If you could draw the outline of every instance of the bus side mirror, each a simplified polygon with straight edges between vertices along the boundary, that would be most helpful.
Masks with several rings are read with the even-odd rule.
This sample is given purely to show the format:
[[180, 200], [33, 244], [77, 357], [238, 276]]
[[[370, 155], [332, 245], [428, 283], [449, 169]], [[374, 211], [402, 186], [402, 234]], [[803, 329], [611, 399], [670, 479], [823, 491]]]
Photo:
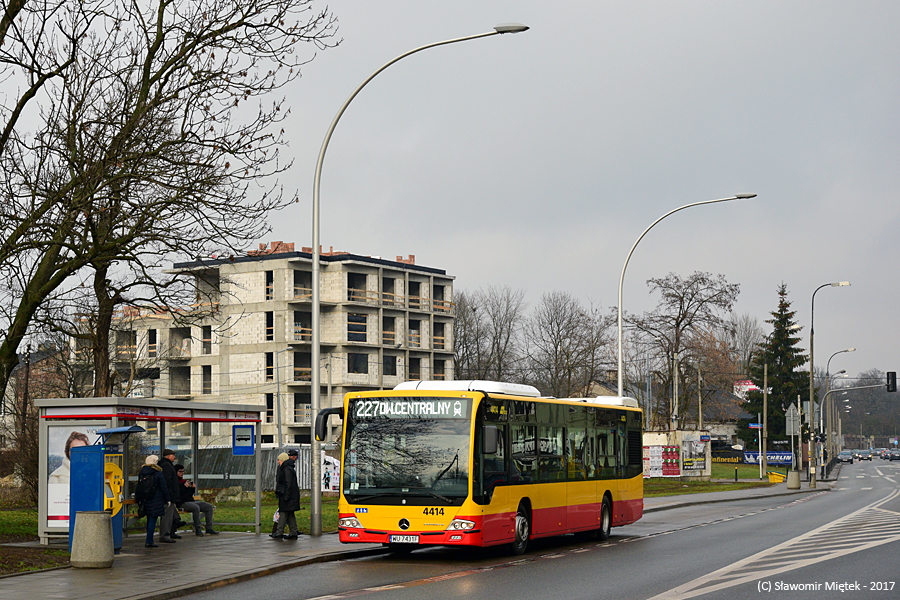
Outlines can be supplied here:
[[339, 407], [334, 408], [321, 409], [316, 416], [315, 427], [315, 436], [317, 441], [325, 441], [326, 431], [328, 419], [328, 416], [335, 414], [343, 418], [343, 408]]
[[483, 454], [496, 454], [498, 447], [499, 429], [495, 426], [488, 425], [484, 426], [483, 447]]

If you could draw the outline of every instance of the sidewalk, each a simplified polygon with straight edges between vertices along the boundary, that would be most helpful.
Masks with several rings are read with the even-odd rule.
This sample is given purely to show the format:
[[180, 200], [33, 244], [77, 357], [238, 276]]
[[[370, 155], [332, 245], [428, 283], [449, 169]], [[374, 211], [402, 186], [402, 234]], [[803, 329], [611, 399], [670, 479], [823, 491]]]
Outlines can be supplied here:
[[[379, 544], [342, 544], [334, 532], [317, 537], [303, 536], [296, 540], [272, 540], [265, 533], [259, 536], [247, 533], [224, 532], [217, 536], [198, 537], [187, 533], [175, 544], [160, 544], [160, 548], [144, 548], [144, 535], [131, 535], [123, 540], [123, 548], [110, 569], [89, 569], [61, 568], [9, 576], [0, 578], [0, 594], [4, 600], [31, 600], [36, 597], [56, 600], [90, 598], [141, 600], [161, 600], [183, 596], [266, 575], [307, 564], [342, 560], [380, 554], [387, 551]], [[805, 493], [828, 490], [839, 473], [837, 469], [830, 479], [812, 490], [804, 480], [799, 490], [788, 490], [785, 483], [766, 488], [651, 498], [644, 499], [644, 513], [653, 512], [700, 504]]]

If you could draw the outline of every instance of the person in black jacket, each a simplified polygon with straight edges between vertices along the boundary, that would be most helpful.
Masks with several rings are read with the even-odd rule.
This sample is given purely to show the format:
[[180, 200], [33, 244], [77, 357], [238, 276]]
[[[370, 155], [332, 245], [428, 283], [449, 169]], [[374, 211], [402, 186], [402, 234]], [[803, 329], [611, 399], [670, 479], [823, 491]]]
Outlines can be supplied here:
[[143, 501], [143, 507], [147, 520], [146, 547], [158, 547], [153, 541], [154, 531], [156, 527], [157, 519], [165, 514], [166, 507], [171, 504], [168, 489], [163, 476], [162, 468], [157, 465], [159, 457], [155, 455], [148, 455], [145, 460], [145, 464], [141, 469], [138, 475], [139, 480], [146, 476], [152, 477], [154, 481], [154, 493]]
[[159, 465], [162, 469], [162, 473], [168, 490], [168, 497], [173, 501], [167, 506], [159, 526], [160, 534], [160, 541], [166, 543], [174, 543], [176, 538], [181, 538], [181, 536], [173, 532], [173, 525], [176, 514], [176, 508], [175, 504], [180, 498], [177, 474], [174, 466], [175, 454], [174, 450], [166, 448], [163, 452], [163, 457], [160, 461]]
[[178, 479], [180, 496], [176, 506], [192, 514], [193, 526], [196, 536], [203, 536], [204, 534], [201, 524], [200, 513], [203, 512], [205, 516], [206, 528], [206, 533], [216, 535], [220, 533], [213, 528], [213, 516], [214, 506], [201, 500], [195, 500], [196, 488], [195, 484], [191, 481], [184, 479], [184, 474], [185, 466], [176, 463], [175, 467]]
[[[279, 466], [277, 470], [275, 493], [279, 500], [279, 518], [275, 531], [269, 536], [275, 539], [298, 539], [298, 532], [295, 511], [299, 510], [300, 493], [295, 466], [295, 459], [298, 454], [296, 450], [291, 450], [287, 453], [281, 453], [278, 457]], [[286, 524], [289, 528], [289, 535], [283, 535]]]

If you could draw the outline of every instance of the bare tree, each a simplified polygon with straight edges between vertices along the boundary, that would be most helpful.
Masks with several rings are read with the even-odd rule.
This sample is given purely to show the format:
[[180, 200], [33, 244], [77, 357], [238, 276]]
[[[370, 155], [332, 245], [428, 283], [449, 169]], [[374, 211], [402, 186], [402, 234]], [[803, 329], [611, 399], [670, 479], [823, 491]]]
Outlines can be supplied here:
[[540, 303], [535, 307], [525, 326], [525, 342], [528, 372], [532, 383], [545, 393], [562, 398], [585, 395], [591, 383], [603, 368], [610, 363], [609, 331], [611, 320], [594, 307], [584, 308], [576, 298], [565, 292], [552, 292], [543, 295]]
[[265, 104], [263, 99], [299, 76], [301, 67], [313, 57], [297, 53], [304, 44], [320, 50], [334, 44], [335, 20], [327, 10], [313, 9], [313, 0], [154, 0], [148, 3], [119, 0], [36, 0], [9, 5], [0, 24], [0, 71], [7, 89], [21, 89], [19, 97], [7, 96], [0, 139], [0, 269], [0, 390], [16, 365], [16, 352], [43, 303], [72, 289], [71, 277], [91, 278], [102, 315], [124, 298], [107, 284], [118, 276], [154, 283], [153, 289], [182, 285], [178, 277], [158, 278], [161, 267], [174, 258], [235, 254], [267, 230], [266, 215], [295, 199], [283, 196], [273, 178], [290, 166], [279, 160], [278, 150], [284, 142], [281, 123], [289, 112], [280, 98]]
[[697, 342], [702, 331], [721, 330], [724, 321], [722, 315], [730, 312], [738, 296], [740, 288], [739, 284], [729, 284], [722, 275], [715, 276], [702, 272], [696, 272], [686, 278], [671, 273], [664, 278], [651, 279], [647, 282], [651, 293], [660, 293], [660, 300], [654, 310], [640, 317], [628, 316], [628, 325], [645, 339], [652, 341], [660, 356], [665, 357], [664, 368], [659, 374], [660, 389], [672, 391], [673, 403], [662, 402], [654, 409], [668, 421], [675, 415], [683, 423], [686, 408], [693, 402], [691, 396], [682, 394], [682, 389], [676, 394], [675, 389], [686, 385], [683, 376], [684, 364], [697, 362]]
[[750, 366], [753, 354], [759, 345], [763, 343], [765, 335], [762, 327], [757, 318], [747, 313], [739, 315], [732, 313], [725, 325], [726, 329], [730, 331], [733, 337], [733, 350], [736, 355], [736, 365], [740, 373], [745, 379], [749, 374]]
[[458, 292], [456, 298], [456, 371], [458, 377], [466, 379], [492, 379], [500, 381], [521, 381], [520, 361], [521, 357], [520, 336], [525, 311], [524, 290], [514, 291], [507, 287], [490, 287], [485, 291], [480, 290], [473, 293]]

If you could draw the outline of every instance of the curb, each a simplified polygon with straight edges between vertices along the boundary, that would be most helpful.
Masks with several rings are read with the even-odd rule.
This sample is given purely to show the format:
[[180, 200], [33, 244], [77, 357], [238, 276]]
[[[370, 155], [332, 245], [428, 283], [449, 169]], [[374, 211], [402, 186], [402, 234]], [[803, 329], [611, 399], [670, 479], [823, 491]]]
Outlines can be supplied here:
[[803, 489], [772, 494], [767, 494], [746, 496], [738, 498], [729, 498], [713, 500], [708, 499], [671, 504], [650, 508], [644, 508], [644, 513], [658, 512], [668, 510], [684, 507], [716, 503], [732, 502], [742, 500], [750, 500], [795, 495], [814, 492], [825, 491], [831, 491], [831, 486], [821, 488]]

